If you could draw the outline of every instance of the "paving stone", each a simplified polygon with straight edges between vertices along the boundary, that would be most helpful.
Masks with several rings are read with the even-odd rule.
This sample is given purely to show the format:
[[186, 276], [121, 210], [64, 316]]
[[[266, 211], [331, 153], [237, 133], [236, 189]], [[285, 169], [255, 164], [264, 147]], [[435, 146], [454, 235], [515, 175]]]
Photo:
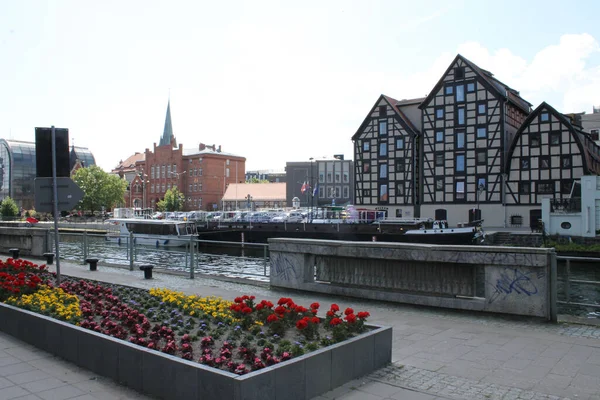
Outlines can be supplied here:
[[65, 382], [64, 382], [54, 377], [43, 379], [38, 381], [21, 384], [22, 387], [32, 393], [36, 393], [48, 390], [62, 386], [66, 386]]
[[7, 379], [16, 384], [22, 384], [30, 382], [34, 382], [39, 380], [46, 379], [51, 377], [50, 375], [43, 371], [38, 370], [29, 371], [20, 373], [14, 375], [10, 375]]
[[66, 385], [37, 393], [38, 396], [45, 400], [63, 400], [70, 399], [74, 397], [86, 394], [81, 390], [71, 385]]
[[13, 399], [27, 395], [31, 394], [26, 390], [18, 386], [9, 386], [11, 387], [7, 387], [0, 389], [0, 399], [7, 400]]

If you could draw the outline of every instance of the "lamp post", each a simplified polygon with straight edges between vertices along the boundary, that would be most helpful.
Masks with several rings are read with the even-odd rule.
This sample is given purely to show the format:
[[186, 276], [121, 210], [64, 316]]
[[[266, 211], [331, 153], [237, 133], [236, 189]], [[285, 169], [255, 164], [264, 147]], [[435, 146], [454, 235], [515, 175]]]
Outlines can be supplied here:
[[251, 195], [249, 193], [246, 197], [247, 203], [247, 207], [249, 211], [252, 211], [252, 199], [253, 199]]
[[309, 217], [309, 221], [312, 222], [313, 207], [314, 201], [314, 192], [315, 188], [313, 186], [313, 163], [314, 159], [315, 158], [311, 157], [309, 158], [310, 164], [310, 182], [309, 189], [310, 193], [309, 194], [310, 198]]
[[508, 174], [504, 173], [502, 175], [502, 200], [504, 215], [504, 228], [508, 227], [507, 226], [507, 221], [506, 192], [506, 187], [508, 179]]
[[480, 196], [483, 192], [485, 189], [485, 187], [483, 183], [479, 183], [478, 185], [477, 192], [477, 215], [478, 219], [481, 219], [480, 209], [479, 204], [479, 200]]

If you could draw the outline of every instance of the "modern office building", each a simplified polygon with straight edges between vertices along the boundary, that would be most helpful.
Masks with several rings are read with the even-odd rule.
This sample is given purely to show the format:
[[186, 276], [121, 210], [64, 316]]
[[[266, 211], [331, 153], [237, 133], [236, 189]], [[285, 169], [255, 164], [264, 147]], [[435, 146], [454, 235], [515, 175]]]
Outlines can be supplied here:
[[[34, 180], [36, 176], [36, 163], [35, 142], [30, 142], [15, 140], [0, 139], [0, 200], [10, 196], [17, 204], [20, 208], [27, 209], [34, 209]], [[94, 156], [88, 148], [75, 146], [71, 146], [70, 155], [70, 169], [72, 170], [76, 167], [87, 167], [95, 164]]]

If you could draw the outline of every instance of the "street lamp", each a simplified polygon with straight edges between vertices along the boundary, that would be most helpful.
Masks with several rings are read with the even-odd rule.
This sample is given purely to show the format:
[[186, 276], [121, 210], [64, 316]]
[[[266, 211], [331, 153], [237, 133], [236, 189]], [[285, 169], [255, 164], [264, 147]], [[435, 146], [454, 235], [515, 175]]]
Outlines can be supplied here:
[[485, 191], [485, 188], [484, 183], [480, 182], [479, 182], [477, 190], [477, 216], [476, 214], [477, 219], [481, 219], [481, 215], [480, 211], [479, 202], [480, 195]]
[[315, 187], [313, 187], [313, 163], [314, 159], [315, 158], [311, 157], [309, 158], [310, 164], [310, 182], [309, 189], [311, 193], [308, 195], [312, 196], [310, 197], [309, 218], [309, 222], [312, 222], [313, 206], [314, 203]]

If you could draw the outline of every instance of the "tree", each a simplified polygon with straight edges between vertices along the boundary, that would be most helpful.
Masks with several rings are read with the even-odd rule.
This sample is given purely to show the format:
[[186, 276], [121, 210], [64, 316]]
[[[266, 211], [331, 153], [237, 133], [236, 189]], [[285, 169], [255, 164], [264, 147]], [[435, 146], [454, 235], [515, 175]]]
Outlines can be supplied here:
[[124, 194], [128, 183], [117, 175], [105, 173], [100, 167], [94, 165], [86, 168], [80, 168], [74, 174], [73, 179], [84, 192], [84, 196], [79, 205], [80, 209], [92, 212], [101, 210], [102, 208], [111, 209], [115, 206], [123, 203]]
[[157, 203], [157, 207], [159, 211], [166, 211], [170, 212], [182, 210], [184, 201], [184, 195], [175, 187], [167, 190], [163, 199]]
[[261, 180], [255, 177], [253, 177], [249, 180], [245, 182], [248, 183], [253, 184], [258, 183], [270, 183], [267, 179], [263, 179]]
[[0, 214], [4, 217], [14, 217], [18, 215], [19, 213], [19, 209], [17, 205], [12, 198], [8, 197], [5, 197], [0, 206]]

